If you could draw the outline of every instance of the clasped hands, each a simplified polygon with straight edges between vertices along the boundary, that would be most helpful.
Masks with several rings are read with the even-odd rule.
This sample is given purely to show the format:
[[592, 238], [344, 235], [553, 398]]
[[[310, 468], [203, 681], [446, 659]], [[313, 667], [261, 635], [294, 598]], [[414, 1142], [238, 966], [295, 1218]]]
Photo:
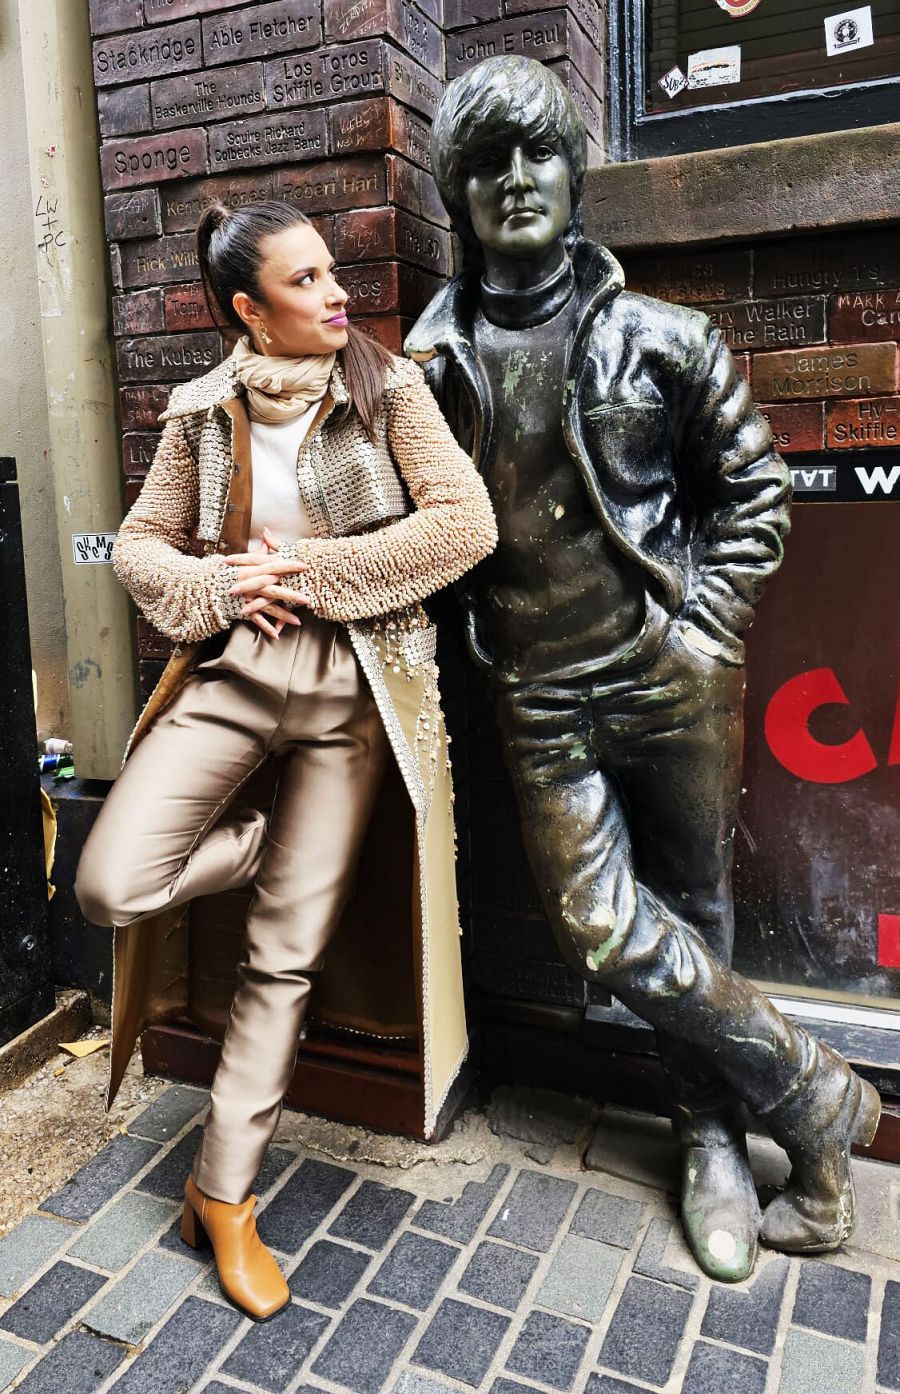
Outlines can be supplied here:
[[273, 555], [281, 544], [268, 529], [263, 529], [263, 549], [242, 554], [230, 554], [223, 557], [224, 561], [241, 569], [239, 579], [229, 590], [229, 594], [247, 597], [241, 609], [242, 616], [250, 620], [272, 637], [277, 639], [286, 624], [299, 626], [302, 620], [287, 606], [309, 606], [310, 599], [302, 593], [279, 584], [279, 578], [284, 575], [308, 571], [308, 566], [295, 559]]

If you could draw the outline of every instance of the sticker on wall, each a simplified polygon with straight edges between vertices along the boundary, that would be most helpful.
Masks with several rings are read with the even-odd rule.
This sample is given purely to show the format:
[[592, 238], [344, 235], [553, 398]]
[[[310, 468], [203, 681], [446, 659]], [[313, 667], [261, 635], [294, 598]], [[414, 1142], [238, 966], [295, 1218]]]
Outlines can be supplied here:
[[689, 55], [688, 62], [687, 83], [689, 88], [703, 88], [739, 82], [741, 69], [741, 49], [739, 45], [731, 45], [717, 48], [698, 51]]
[[874, 41], [871, 4], [854, 10], [831, 16], [824, 20], [827, 56], [836, 56], [857, 49], [873, 45]]
[[750, 13], [756, 9], [762, 0], [716, 0], [717, 5], [733, 17], [740, 17]]
[[676, 97], [688, 84], [688, 79], [677, 64], [658, 80], [658, 84], [670, 99]]
[[112, 550], [117, 534], [118, 533], [98, 533], [72, 534], [73, 557], [75, 564], [103, 564], [110, 563]]

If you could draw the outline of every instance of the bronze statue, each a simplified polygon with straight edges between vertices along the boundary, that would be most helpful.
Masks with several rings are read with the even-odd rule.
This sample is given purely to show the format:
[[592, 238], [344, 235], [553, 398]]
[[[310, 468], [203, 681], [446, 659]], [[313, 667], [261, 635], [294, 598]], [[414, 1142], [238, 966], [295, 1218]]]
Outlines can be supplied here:
[[[855, 1225], [850, 1146], [873, 1138], [881, 1109], [877, 1094], [839, 1055], [781, 1016], [764, 994], [730, 969], [734, 921], [730, 879], [742, 751], [743, 639], [763, 586], [780, 563], [789, 521], [790, 476], [720, 334], [703, 314], [625, 291], [621, 267], [606, 249], [583, 238], [579, 203], [586, 163], [586, 135], [575, 105], [556, 76], [534, 60], [500, 56], [486, 60], [447, 85], [432, 133], [432, 164], [441, 195], [465, 249], [465, 269], [435, 297], [407, 338], [406, 352], [423, 363], [445, 413], [480, 467], [497, 513], [500, 546], [467, 579], [464, 597], [471, 655], [491, 676], [505, 757], [519, 804], [525, 848], [561, 954], [581, 976], [603, 984], [654, 1027], [675, 1100], [674, 1123], [683, 1153], [682, 1216], [688, 1242], [701, 1267], [717, 1280], [740, 1280], [753, 1270], [758, 1240], [791, 1253], [839, 1248]], [[736, 1095], [767, 1125], [793, 1163], [790, 1184], [761, 1217], [742, 1130], [732, 1110]]]

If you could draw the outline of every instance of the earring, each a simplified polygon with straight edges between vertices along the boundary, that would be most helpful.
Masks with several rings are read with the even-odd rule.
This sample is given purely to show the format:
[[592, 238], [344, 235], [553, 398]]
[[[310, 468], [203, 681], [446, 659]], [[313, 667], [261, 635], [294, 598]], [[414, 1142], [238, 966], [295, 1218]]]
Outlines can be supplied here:
[[262, 343], [267, 346], [272, 342], [271, 338], [264, 323], [260, 320], [257, 332]]

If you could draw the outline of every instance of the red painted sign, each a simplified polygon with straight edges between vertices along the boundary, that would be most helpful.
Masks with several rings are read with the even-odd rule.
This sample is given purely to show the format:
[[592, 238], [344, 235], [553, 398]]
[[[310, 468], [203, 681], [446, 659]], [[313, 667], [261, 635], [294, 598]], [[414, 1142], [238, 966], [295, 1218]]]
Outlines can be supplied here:
[[762, 0], [716, 0], [717, 5], [733, 17], [739, 17], [748, 14], [757, 8]]

